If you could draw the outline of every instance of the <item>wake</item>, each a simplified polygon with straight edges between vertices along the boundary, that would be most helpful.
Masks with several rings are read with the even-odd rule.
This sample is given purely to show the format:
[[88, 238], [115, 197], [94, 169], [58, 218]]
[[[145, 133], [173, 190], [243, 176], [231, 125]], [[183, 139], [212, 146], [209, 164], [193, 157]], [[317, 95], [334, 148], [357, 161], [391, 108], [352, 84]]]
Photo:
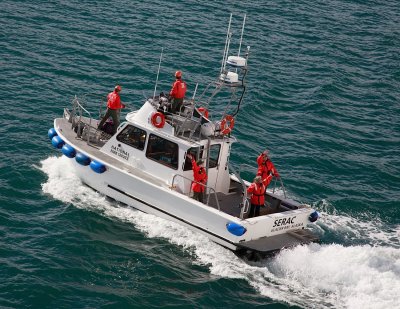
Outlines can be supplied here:
[[383, 222], [365, 222], [341, 215], [335, 214], [328, 202], [324, 201], [317, 209], [323, 216], [313, 228], [322, 236], [326, 233], [344, 234], [362, 240], [369, 240], [368, 244], [356, 246], [346, 246], [339, 244], [310, 244], [280, 251], [276, 256], [257, 262], [248, 262], [239, 258], [232, 252], [212, 242], [206, 237], [178, 224], [125, 207], [121, 207], [118, 203], [109, 201], [102, 195], [83, 185], [74, 172], [70, 159], [64, 157], [50, 157], [42, 161], [40, 168], [49, 178], [42, 186], [43, 192], [65, 203], [71, 203], [77, 208], [89, 210], [102, 214], [103, 216], [131, 224], [150, 238], [163, 238], [173, 244], [192, 251], [195, 256], [194, 263], [206, 266], [213, 275], [234, 279], [244, 279], [259, 293], [274, 300], [307, 308], [400, 308], [398, 293], [400, 289], [400, 270], [399, 227], [382, 231]]

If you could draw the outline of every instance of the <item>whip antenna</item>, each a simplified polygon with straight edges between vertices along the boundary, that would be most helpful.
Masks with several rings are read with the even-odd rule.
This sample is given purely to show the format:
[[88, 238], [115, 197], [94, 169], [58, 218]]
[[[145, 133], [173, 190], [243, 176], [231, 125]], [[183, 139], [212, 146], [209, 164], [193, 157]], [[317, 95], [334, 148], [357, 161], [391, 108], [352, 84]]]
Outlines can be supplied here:
[[232, 13], [231, 12], [230, 16], [228, 28], [227, 33], [225, 45], [223, 57], [221, 65], [221, 68], [220, 73], [222, 73], [225, 68], [225, 64], [226, 56], [228, 52], [229, 47], [230, 35], [230, 30], [232, 17]]
[[239, 43], [238, 58], [240, 55], [240, 53], [242, 42], [244, 30], [246, 19], [246, 13], [244, 16], [242, 28], [241, 32], [240, 45]]
[[162, 48], [160, 57], [158, 69], [156, 81], [154, 92], [153, 97], [153, 102], [155, 97], [157, 86], [159, 75], [161, 63], [162, 58], [163, 54], [163, 48]]

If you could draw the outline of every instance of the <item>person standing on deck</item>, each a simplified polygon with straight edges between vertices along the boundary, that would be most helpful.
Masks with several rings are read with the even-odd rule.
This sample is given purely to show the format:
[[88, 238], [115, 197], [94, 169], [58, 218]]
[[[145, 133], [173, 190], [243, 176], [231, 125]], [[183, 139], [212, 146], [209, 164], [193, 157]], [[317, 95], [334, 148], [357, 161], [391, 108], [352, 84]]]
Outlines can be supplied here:
[[260, 212], [260, 207], [264, 206], [265, 200], [265, 194], [267, 187], [271, 181], [272, 179], [272, 175], [267, 176], [263, 181], [261, 177], [262, 176], [256, 176], [252, 184], [248, 187], [247, 192], [249, 194], [251, 194], [250, 201], [251, 204], [249, 213], [248, 218], [256, 217], [259, 216]]
[[98, 129], [102, 129], [105, 121], [110, 117], [112, 117], [113, 123], [113, 134], [115, 134], [119, 125], [119, 115], [120, 109], [125, 108], [125, 105], [121, 103], [120, 94], [122, 88], [120, 85], [116, 85], [113, 92], [109, 93], [107, 97], [107, 109], [106, 113], [102, 119], [98, 126]]
[[183, 100], [185, 96], [187, 88], [187, 87], [186, 83], [182, 80], [182, 72], [180, 71], [176, 71], [175, 75], [176, 81], [173, 83], [172, 88], [169, 95], [170, 95], [170, 100], [172, 100], [172, 105], [171, 110], [172, 114], [180, 111], [183, 104]]
[[257, 160], [258, 167], [257, 176], [261, 176], [261, 180], [266, 178], [271, 174], [277, 178], [281, 177], [280, 176], [277, 170], [268, 155], [270, 151], [266, 150], [260, 154], [257, 159]]
[[191, 159], [192, 163], [192, 168], [193, 172], [194, 182], [192, 182], [192, 189], [194, 193], [193, 198], [203, 203], [204, 197], [205, 188], [207, 180], [207, 176], [206, 171], [203, 165], [204, 163], [200, 158], [196, 163], [193, 156], [189, 154], [187, 156]]

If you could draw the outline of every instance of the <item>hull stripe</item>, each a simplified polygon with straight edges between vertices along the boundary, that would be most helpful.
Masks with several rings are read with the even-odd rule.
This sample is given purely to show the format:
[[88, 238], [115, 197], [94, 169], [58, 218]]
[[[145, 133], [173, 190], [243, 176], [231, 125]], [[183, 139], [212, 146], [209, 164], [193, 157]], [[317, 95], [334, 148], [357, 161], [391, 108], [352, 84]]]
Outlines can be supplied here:
[[220, 236], [200, 227], [193, 224], [187, 221], [169, 213], [159, 208], [140, 199], [115, 187], [110, 185], [108, 185], [108, 187], [124, 195], [141, 203], [156, 210], [165, 214], [175, 219], [193, 227], [205, 233], [209, 234], [226, 242], [235, 246], [237, 246], [236, 244]]

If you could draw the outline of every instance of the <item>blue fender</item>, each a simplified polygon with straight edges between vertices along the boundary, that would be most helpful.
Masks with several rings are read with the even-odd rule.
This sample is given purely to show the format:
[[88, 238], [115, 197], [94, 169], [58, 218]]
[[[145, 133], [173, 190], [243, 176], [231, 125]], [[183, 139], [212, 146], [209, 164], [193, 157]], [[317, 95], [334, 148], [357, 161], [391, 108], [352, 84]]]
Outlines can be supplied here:
[[241, 236], [247, 231], [245, 227], [241, 226], [241, 225], [234, 222], [228, 222], [226, 225], [227, 230], [232, 234], [236, 236]]
[[50, 128], [48, 131], [48, 136], [51, 141], [53, 137], [58, 135], [55, 129], [54, 128]]
[[82, 153], [80, 153], [78, 152], [75, 157], [76, 162], [80, 164], [81, 165], [86, 166], [90, 164], [91, 160], [89, 157]]
[[74, 158], [76, 154], [76, 153], [75, 149], [71, 146], [67, 144], [65, 144], [62, 148], [62, 153], [69, 158]]
[[58, 135], [57, 135], [53, 137], [51, 141], [53, 146], [56, 148], [61, 149], [65, 143]]
[[97, 161], [92, 161], [90, 164], [90, 168], [95, 172], [100, 174], [105, 172], [106, 170], [106, 166], [104, 164]]

